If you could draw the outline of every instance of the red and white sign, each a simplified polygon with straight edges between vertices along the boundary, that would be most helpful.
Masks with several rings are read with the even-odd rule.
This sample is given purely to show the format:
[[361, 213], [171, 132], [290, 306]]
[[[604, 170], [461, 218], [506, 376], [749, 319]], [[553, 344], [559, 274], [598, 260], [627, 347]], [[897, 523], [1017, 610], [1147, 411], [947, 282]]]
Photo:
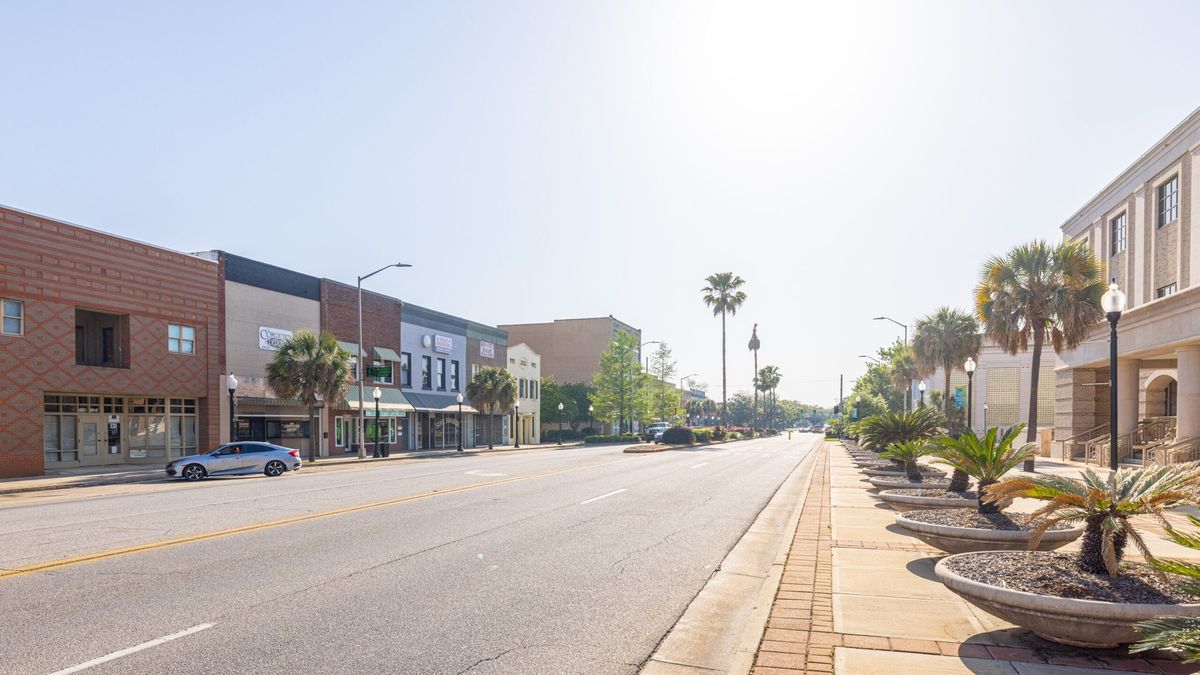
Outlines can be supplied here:
[[484, 341], [480, 341], [480, 355], [481, 357], [490, 359], [495, 358], [495, 347], [494, 343]]
[[434, 334], [434, 344], [433, 348], [435, 352], [448, 354], [452, 352], [453, 348], [453, 339], [449, 336]]

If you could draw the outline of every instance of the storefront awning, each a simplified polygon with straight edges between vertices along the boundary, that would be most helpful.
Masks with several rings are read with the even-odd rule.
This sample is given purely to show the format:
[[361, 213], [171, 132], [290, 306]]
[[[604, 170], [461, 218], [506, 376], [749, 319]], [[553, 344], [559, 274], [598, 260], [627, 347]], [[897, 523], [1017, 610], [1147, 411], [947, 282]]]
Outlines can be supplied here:
[[[379, 402], [379, 408], [380, 412], [400, 413], [413, 411], [414, 407], [400, 390], [391, 388], [381, 388], [382, 395]], [[358, 402], [357, 387], [353, 387], [347, 393], [343, 407], [352, 410], [358, 410]], [[363, 405], [368, 413], [375, 409], [375, 400], [371, 397], [373, 387], [365, 390], [364, 395]]]
[[359, 351], [359, 347], [356, 343], [352, 343], [340, 341], [338, 341], [339, 346], [346, 351], [350, 353], [351, 356], [357, 358]]
[[394, 350], [384, 347], [374, 347], [375, 358], [380, 361], [390, 361], [399, 363], [403, 359]]
[[[455, 413], [459, 412], [459, 405], [457, 401], [457, 395], [448, 395], [408, 392], [407, 397], [417, 411], [428, 412]], [[461, 409], [464, 414], [478, 414], [478, 410], [464, 402]]]
[[236, 402], [239, 407], [246, 406], [275, 407], [289, 407], [304, 408], [303, 404], [300, 400], [241, 396], [236, 396]]

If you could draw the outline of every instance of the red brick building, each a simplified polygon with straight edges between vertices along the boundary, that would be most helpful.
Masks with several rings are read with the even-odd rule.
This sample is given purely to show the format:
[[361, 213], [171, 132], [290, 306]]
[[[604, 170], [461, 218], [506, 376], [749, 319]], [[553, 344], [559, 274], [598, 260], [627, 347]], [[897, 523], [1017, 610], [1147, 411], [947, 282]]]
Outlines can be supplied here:
[[0, 206], [0, 422], [0, 477], [38, 475], [47, 469], [125, 463], [164, 464], [170, 459], [218, 444], [222, 330], [218, 263]]

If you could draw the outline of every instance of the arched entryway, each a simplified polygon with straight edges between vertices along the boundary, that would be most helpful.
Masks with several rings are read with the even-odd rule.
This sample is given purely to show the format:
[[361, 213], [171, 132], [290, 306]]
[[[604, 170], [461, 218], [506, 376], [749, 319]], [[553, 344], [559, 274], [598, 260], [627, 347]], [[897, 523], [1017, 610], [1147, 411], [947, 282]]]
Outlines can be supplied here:
[[1151, 377], [1147, 382], [1145, 392], [1145, 417], [1173, 417], [1177, 415], [1178, 387], [1175, 377], [1164, 374], [1160, 374]]

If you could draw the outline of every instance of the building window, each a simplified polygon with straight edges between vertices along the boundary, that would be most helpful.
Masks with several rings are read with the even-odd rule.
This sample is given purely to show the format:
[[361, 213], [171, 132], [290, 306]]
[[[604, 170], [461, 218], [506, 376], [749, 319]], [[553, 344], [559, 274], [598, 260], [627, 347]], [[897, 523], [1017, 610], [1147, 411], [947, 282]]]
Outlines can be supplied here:
[[450, 362], [450, 383], [452, 391], [459, 391], [460, 386], [459, 379], [460, 366], [458, 361], [455, 360]]
[[432, 357], [427, 355], [422, 357], [422, 389], [432, 389]]
[[401, 386], [407, 387], [411, 387], [411, 354], [406, 352], [402, 352], [400, 365], [401, 371]]
[[1177, 283], [1172, 283], [1157, 289], [1156, 294], [1156, 298], [1163, 298], [1174, 294], [1177, 290]]
[[519, 385], [519, 389], [518, 398], [526, 398], [526, 380], [522, 378], [518, 380]]
[[[389, 385], [393, 384], [393, 377], [390, 369], [387, 377], [380, 377], [374, 378], [374, 384], [385, 384]], [[373, 367], [394, 367], [390, 362], [382, 361], [373, 361]]]
[[1157, 224], [1160, 228], [1174, 221], [1178, 216], [1178, 194], [1179, 178], [1177, 174], [1158, 187], [1159, 220]]
[[0, 330], [3, 334], [12, 335], [23, 335], [23, 301], [5, 299], [0, 302], [2, 309], [3, 322]]
[[77, 309], [75, 313], [76, 317], [75, 335], [76, 339], [76, 365], [95, 366], [117, 368], [129, 368], [127, 350], [128, 339], [128, 316]]
[[195, 336], [195, 327], [189, 326], [170, 324], [168, 327], [168, 351], [173, 353], [190, 354], [194, 354]]
[[480, 365], [476, 363], [477, 364], [472, 364], [471, 368], [472, 378], [473, 380], [477, 376], [480, 370]]
[[1126, 250], [1126, 213], [1122, 213], [1110, 220], [1111, 244], [1111, 255], [1116, 255]]
[[47, 463], [75, 462], [79, 460], [76, 433], [77, 418], [73, 415], [44, 415], [44, 445], [45, 459]]
[[446, 388], [446, 359], [442, 358], [437, 358], [437, 389], [444, 391]]

